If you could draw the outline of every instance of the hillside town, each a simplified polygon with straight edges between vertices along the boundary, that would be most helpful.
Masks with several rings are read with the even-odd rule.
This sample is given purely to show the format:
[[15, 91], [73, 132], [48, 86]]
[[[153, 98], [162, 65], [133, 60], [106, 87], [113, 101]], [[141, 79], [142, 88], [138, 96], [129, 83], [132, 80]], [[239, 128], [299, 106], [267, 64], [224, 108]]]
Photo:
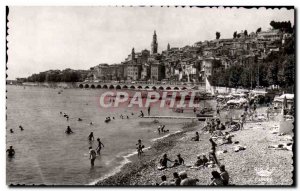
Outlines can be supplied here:
[[[96, 82], [135, 83], [158, 84], [192, 84], [205, 85], [210, 84], [214, 86], [228, 87], [235, 88], [240, 87], [252, 89], [258, 87], [268, 87], [272, 86], [284, 88], [294, 84], [294, 72], [295, 68], [294, 49], [294, 28], [289, 21], [279, 22], [271, 21], [269, 30], [263, 30], [259, 28], [254, 32], [249, 32], [245, 30], [239, 32], [235, 31], [232, 38], [221, 38], [221, 33], [216, 31], [216, 39], [208, 41], [200, 41], [193, 44], [182, 47], [172, 47], [171, 41], [163, 51], [158, 53], [159, 40], [156, 30], [152, 36], [151, 51], [145, 49], [137, 52], [133, 46], [131, 53], [120, 63], [102, 63], [93, 67], [88, 70], [74, 70], [69, 68], [64, 70], [51, 70], [32, 75], [27, 78], [17, 78], [17, 82]], [[293, 86], [287, 91], [294, 92]]]
[[220, 67], [214, 68], [215, 61], [221, 63], [221, 68], [226, 69], [233, 65], [252, 65], [257, 62], [262, 62], [272, 52], [278, 52], [288, 39], [292, 37], [292, 33], [283, 32], [278, 29], [270, 29], [266, 31], [259, 30], [248, 34], [246, 30], [239, 33], [234, 32], [234, 38], [220, 39], [218, 34], [215, 40], [194, 43], [192, 46], [179, 47], [173, 47], [169, 44], [160, 54], [158, 51], [158, 43], [156, 30], [152, 36], [151, 51], [145, 49], [137, 53], [133, 47], [132, 51], [124, 61], [118, 64], [111, 64], [103, 63], [91, 68], [91, 72], [86, 80], [105, 81], [113, 80], [116, 81], [142, 81], [154, 83], [158, 81], [179, 82], [202, 83], [212, 75], [214, 69], [220, 69]]

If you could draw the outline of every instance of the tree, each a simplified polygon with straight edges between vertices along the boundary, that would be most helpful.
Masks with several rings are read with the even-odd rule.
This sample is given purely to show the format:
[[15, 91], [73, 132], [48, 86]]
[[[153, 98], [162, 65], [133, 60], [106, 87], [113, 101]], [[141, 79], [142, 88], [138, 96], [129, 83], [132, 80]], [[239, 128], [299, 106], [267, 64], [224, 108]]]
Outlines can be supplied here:
[[266, 77], [269, 85], [278, 85], [278, 67], [277, 63], [265, 63], [268, 67], [267, 71], [267, 75]]
[[237, 32], [236, 30], [233, 34], [233, 37], [234, 39], [237, 38]]
[[273, 29], [279, 29], [283, 32], [285, 32], [292, 33], [293, 31], [293, 27], [292, 29], [291, 22], [289, 21], [285, 21], [281, 22], [271, 21], [270, 24], [271, 25]]
[[241, 85], [246, 88], [249, 88], [251, 86], [251, 82], [250, 69], [248, 68], [244, 68], [241, 74], [241, 80], [240, 78], [241, 82]]
[[239, 66], [234, 66], [230, 68], [229, 83], [229, 87], [237, 88], [240, 84], [239, 81], [240, 83], [240, 77], [241, 71]]
[[219, 39], [221, 35], [220, 32], [216, 32], [216, 39]]
[[256, 34], [259, 34], [257, 33], [261, 32], [261, 28], [259, 28], [256, 30]]
[[244, 36], [247, 37], [248, 35], [248, 33], [246, 29], [244, 32]]
[[239, 38], [242, 36], [239, 34], [238, 33], [236, 37]]

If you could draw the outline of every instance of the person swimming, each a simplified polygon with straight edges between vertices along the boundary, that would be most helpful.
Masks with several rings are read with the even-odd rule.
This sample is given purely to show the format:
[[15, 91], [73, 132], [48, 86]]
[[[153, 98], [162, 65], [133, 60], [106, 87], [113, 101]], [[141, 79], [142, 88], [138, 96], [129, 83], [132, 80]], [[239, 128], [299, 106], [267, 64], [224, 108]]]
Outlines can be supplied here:
[[129, 116], [127, 116], [127, 119], [129, 119]]
[[107, 123], [111, 121], [111, 118], [110, 117], [106, 117], [105, 122], [106, 123]]
[[78, 118], [78, 121], [82, 121], [82, 119], [80, 118]]
[[88, 140], [91, 141], [95, 140], [94, 139], [94, 136], [92, 131], [88, 137]]
[[93, 122], [90, 122], [90, 125], [93, 125]]
[[21, 125], [20, 125], [19, 127], [22, 132], [24, 129]]
[[13, 146], [10, 146], [9, 149], [6, 150], [7, 154], [8, 152], [8, 157], [12, 158], [13, 156], [14, 158], [15, 153], [15, 149], [14, 151]]
[[10, 129], [10, 133], [14, 133], [13, 129]]
[[100, 138], [97, 138], [98, 146], [96, 149], [97, 154], [100, 155], [100, 152], [102, 147], [102, 145], [104, 149], [104, 145], [100, 140]]
[[71, 126], [67, 126], [67, 128], [65, 132], [66, 134], [70, 134], [73, 133], [73, 132], [70, 127]]

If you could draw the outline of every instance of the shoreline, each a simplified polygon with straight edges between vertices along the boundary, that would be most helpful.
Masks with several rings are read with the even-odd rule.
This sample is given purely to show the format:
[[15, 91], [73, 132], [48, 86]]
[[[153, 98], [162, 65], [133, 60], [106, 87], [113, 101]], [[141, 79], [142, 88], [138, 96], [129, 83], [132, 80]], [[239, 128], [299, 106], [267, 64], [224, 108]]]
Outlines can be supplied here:
[[151, 166], [156, 164], [153, 163], [154, 159], [158, 157], [169, 150], [176, 145], [176, 142], [181, 138], [188, 132], [193, 131], [197, 125], [202, 124], [202, 122], [196, 123], [198, 122], [190, 122], [183, 126], [181, 131], [177, 131], [171, 134], [168, 134], [162, 137], [157, 138], [150, 140], [154, 142], [152, 146], [148, 148], [146, 153], [145, 151], [141, 159], [137, 159], [137, 152], [131, 153], [124, 156], [124, 159], [127, 160], [120, 168], [117, 167], [118, 170], [111, 173], [99, 179], [88, 184], [88, 185], [93, 186], [91, 185], [98, 186], [109, 186], [113, 185], [120, 186], [130, 185], [130, 179], [134, 177], [134, 176], [138, 176], [140, 169], [142, 169], [146, 166]]
[[[233, 141], [239, 141], [239, 144], [218, 145], [216, 154], [220, 163], [225, 165], [230, 177], [230, 185], [235, 185], [239, 186], [246, 185], [273, 185], [290, 186], [294, 184], [293, 179], [293, 152], [290, 150], [275, 150], [267, 147], [276, 144], [281, 144], [294, 143], [293, 135], [289, 135], [279, 136], [279, 134], [274, 134], [274, 129], [278, 128], [279, 121], [274, 120], [268, 121], [252, 121], [245, 124], [243, 130], [233, 132]], [[170, 181], [174, 172], [186, 171], [189, 178], [199, 178], [198, 186], [206, 186], [210, 183], [211, 171], [215, 170], [219, 171], [218, 167], [206, 168], [198, 170], [189, 168], [183, 164], [174, 168], [170, 168], [160, 171], [156, 169], [160, 158], [165, 152], [172, 161], [179, 152], [184, 159], [186, 164], [193, 164], [196, 160], [197, 155], [203, 153], [207, 154], [210, 150], [210, 145], [209, 140], [210, 134], [200, 132], [200, 126], [195, 126], [175, 135], [170, 136], [155, 143], [152, 148], [145, 152], [146, 156], [141, 160], [133, 160], [122, 168], [116, 174], [96, 183], [95, 186], [133, 186], [137, 185], [142, 186], [155, 186], [155, 184], [161, 182], [160, 177], [165, 174]], [[200, 142], [195, 142], [189, 140], [194, 135], [195, 131], [199, 131], [200, 135]], [[246, 146], [245, 150], [237, 152], [233, 149], [238, 145]], [[267, 172], [268, 176], [259, 174], [263, 172]], [[223, 154], [224, 150], [228, 151]]]

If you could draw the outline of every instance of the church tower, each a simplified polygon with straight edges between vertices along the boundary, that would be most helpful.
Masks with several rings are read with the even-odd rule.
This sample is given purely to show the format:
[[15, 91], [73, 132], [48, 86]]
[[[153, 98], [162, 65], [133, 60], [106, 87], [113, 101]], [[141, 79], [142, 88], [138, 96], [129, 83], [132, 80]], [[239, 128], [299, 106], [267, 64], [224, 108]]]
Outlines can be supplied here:
[[131, 56], [131, 60], [134, 61], [135, 59], [135, 51], [133, 47], [132, 49]]
[[158, 46], [157, 39], [156, 31], [154, 31], [153, 39], [151, 45], [151, 54], [153, 54], [157, 53]]

